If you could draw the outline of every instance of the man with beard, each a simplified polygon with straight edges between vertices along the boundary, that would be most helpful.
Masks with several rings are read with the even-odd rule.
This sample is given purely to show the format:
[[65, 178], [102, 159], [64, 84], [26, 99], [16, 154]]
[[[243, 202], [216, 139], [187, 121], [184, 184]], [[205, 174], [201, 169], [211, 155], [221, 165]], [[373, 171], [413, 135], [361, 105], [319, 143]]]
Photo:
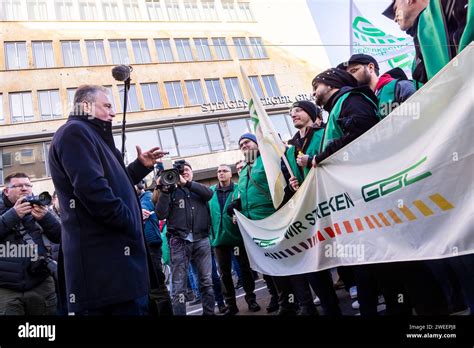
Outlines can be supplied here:
[[474, 40], [474, 6], [471, 0], [393, 0], [390, 5], [382, 14], [393, 20], [399, 25], [400, 29], [413, 37], [416, 51], [416, 57], [413, 67], [413, 77], [419, 88], [441, 70], [445, 65]]
[[369, 55], [363, 54], [353, 54], [347, 62], [339, 64], [338, 68], [345, 70], [348, 72], [358, 81], [359, 85], [368, 85], [378, 98], [379, 113], [382, 119], [389, 114], [397, 107], [407, 100], [416, 90], [412, 80], [408, 80], [403, 70], [399, 68], [395, 68], [387, 72], [379, 77], [379, 65], [375, 58]]
[[367, 86], [362, 86], [358, 87], [358, 82], [352, 75], [341, 69], [335, 68], [331, 68], [317, 75], [312, 81], [313, 91], [317, 104], [325, 109], [329, 114], [328, 120], [321, 144], [320, 152], [314, 157], [312, 162], [314, 167], [323, 160], [343, 147], [367, 131], [379, 121], [378, 108], [378, 102], [377, 98], [371, 89]]

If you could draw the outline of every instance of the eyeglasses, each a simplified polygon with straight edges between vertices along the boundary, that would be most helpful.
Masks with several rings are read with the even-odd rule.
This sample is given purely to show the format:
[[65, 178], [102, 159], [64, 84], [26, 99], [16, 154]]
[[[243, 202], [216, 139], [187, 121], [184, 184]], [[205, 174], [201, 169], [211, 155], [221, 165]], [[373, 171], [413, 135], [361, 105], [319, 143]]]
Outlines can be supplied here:
[[218, 170], [217, 173], [224, 173], [231, 172], [229, 170]]
[[28, 188], [32, 188], [32, 185], [30, 184], [18, 184], [16, 185], [10, 185], [9, 188], [21, 188], [23, 187]]

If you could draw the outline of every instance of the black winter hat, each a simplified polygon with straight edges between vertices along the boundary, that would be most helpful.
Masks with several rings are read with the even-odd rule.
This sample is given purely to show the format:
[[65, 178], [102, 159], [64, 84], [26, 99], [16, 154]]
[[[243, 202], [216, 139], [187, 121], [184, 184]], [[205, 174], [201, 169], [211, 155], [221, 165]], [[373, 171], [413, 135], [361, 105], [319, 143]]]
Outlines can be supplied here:
[[393, 0], [389, 6], [382, 12], [382, 14], [392, 20], [396, 19], [395, 18], [396, 12], [395, 14], [394, 8], [395, 0]]
[[331, 68], [319, 74], [313, 79], [312, 84], [314, 86], [318, 83], [323, 83], [329, 86], [339, 89], [346, 86], [351, 87], [357, 87], [358, 83], [356, 79], [350, 74], [344, 70], [336, 68]]
[[373, 57], [369, 55], [363, 54], [353, 54], [347, 62], [340, 63], [337, 67], [339, 69], [347, 70], [346, 69], [350, 64], [359, 63], [357, 64], [367, 65], [371, 63], [373, 63], [377, 71], [379, 70], [379, 65], [376, 59]]
[[298, 107], [302, 108], [310, 117], [314, 123], [319, 114], [320, 116], [321, 111], [313, 102], [305, 100], [301, 100], [303, 101], [298, 101], [292, 104], [291, 110], [292, 108]]

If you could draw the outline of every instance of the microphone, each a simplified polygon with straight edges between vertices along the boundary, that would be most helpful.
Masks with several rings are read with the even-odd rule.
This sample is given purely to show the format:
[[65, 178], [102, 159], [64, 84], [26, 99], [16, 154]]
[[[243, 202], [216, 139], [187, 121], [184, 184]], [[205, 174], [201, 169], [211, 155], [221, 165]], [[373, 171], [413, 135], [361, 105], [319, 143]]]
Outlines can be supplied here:
[[131, 71], [133, 71], [133, 69], [131, 66], [121, 65], [116, 65], [112, 70], [112, 75], [116, 81], [125, 81], [129, 79], [130, 77]]

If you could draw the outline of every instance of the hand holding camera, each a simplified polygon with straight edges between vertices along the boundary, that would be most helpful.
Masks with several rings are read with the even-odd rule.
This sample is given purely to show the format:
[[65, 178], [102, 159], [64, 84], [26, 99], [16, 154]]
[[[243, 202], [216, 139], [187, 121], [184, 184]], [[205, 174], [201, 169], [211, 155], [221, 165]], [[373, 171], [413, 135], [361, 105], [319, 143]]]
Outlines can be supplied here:
[[13, 208], [16, 212], [18, 216], [22, 219], [28, 214], [30, 214], [33, 208], [33, 206], [28, 202], [21, 198], [17, 200]]

